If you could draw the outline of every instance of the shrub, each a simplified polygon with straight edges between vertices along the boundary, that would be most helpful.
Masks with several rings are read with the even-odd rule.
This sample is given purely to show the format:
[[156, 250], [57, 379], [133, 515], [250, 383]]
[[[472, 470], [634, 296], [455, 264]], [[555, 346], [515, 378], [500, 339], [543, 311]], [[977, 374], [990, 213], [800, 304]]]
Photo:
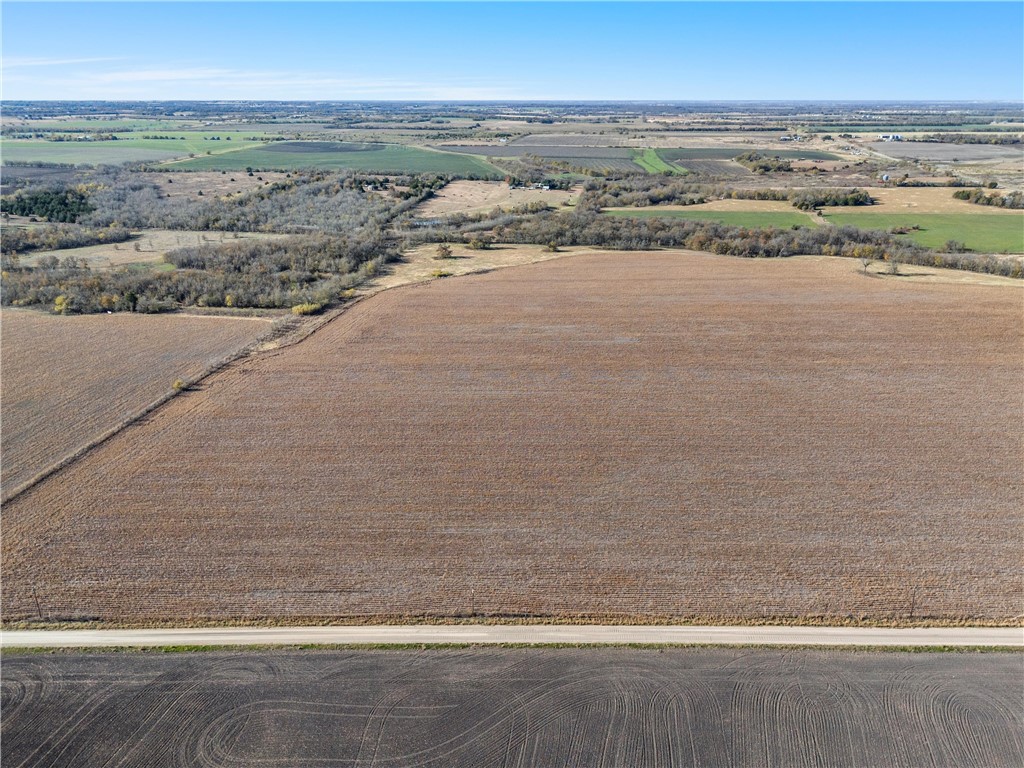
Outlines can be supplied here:
[[317, 303], [307, 302], [292, 306], [291, 311], [295, 316], [313, 315], [322, 311], [324, 305]]
[[803, 210], [811, 210], [824, 206], [861, 206], [872, 205], [874, 201], [868, 193], [863, 190], [855, 188], [846, 190], [838, 189], [824, 189], [806, 190], [792, 193], [790, 198], [794, 207]]
[[22, 192], [12, 196], [5, 196], [0, 203], [4, 211], [18, 215], [46, 217], [48, 221], [69, 223], [77, 221], [80, 216], [94, 210], [85, 193], [77, 189], [41, 189], [37, 190]]
[[58, 314], [66, 315], [71, 314], [74, 310], [73, 300], [64, 294], [57, 296], [54, 302], [53, 311]]
[[781, 159], [778, 155], [771, 157], [754, 152], [749, 152], [737, 156], [734, 160], [757, 174], [765, 174], [771, 172], [789, 172], [793, 170], [790, 161]]

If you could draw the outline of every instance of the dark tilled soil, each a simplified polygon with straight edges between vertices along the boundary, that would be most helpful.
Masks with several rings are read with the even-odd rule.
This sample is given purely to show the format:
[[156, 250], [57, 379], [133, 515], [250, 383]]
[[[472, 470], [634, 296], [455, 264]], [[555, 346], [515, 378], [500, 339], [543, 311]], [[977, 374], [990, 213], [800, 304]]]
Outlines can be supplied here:
[[629, 148], [591, 146], [526, 146], [509, 143], [493, 145], [438, 145], [437, 148], [445, 151], [502, 157], [513, 157], [529, 155], [560, 159], [592, 158], [607, 159], [628, 159], [632, 157], [633, 150]]
[[1024, 765], [1022, 699], [1024, 659], [1020, 654], [927, 654], [728, 650], [533, 650], [248, 652], [157, 655], [30, 655], [5, 658], [2, 686], [3, 768], [217, 766], [311, 767], [316, 766], [444, 767], [553, 766], [851, 766], [993, 768]]
[[289, 153], [314, 153], [337, 152], [355, 152], [380, 150], [386, 146], [381, 144], [346, 142], [291, 141], [293, 142], [268, 142], [261, 149], [267, 151]]

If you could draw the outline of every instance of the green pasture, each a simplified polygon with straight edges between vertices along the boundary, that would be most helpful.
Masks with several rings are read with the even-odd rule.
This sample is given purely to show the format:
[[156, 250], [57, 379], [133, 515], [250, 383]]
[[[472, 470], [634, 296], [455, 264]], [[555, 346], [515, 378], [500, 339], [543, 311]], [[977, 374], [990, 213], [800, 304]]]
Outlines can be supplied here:
[[73, 142], [50, 142], [38, 140], [4, 140], [0, 146], [0, 158], [6, 163], [40, 162], [79, 165], [120, 164], [125, 162], [144, 161], [156, 162], [180, 156], [180, 152], [169, 146], [158, 149], [145, 146], [139, 146], [129, 141]]
[[894, 214], [852, 213], [830, 214], [825, 212], [826, 219], [835, 226], [852, 225], [862, 229], [888, 231], [895, 227], [908, 227], [918, 226], [919, 230], [911, 230], [906, 236], [921, 245], [933, 249], [942, 248], [949, 239], [959, 241], [974, 251], [982, 253], [1024, 253], [1024, 214]]
[[623, 210], [608, 210], [603, 213], [607, 215], [630, 218], [654, 218], [681, 219], [701, 221], [712, 221], [727, 225], [749, 228], [766, 228], [771, 227], [788, 229], [794, 226], [809, 227], [818, 226], [813, 218], [799, 211], [715, 211], [698, 209], [688, 210], [668, 210], [652, 207]]
[[674, 174], [680, 174], [685, 173], [677, 167], [667, 164], [653, 148], [635, 151], [632, 161], [648, 172], [656, 174], [668, 172]]
[[[177, 137], [172, 139], [144, 139], [139, 135], [127, 134], [115, 140], [103, 141], [74, 141], [56, 142], [39, 139], [22, 140], [5, 138], [0, 146], [0, 155], [4, 162], [43, 162], [96, 165], [143, 161], [154, 162], [196, 155], [216, 154], [249, 147], [260, 147], [263, 143], [246, 141], [245, 137], [255, 134], [242, 132], [184, 132], [180, 130], [167, 133]], [[220, 140], [213, 140], [212, 136], [220, 136]]]
[[451, 153], [393, 144], [379, 144], [351, 145], [341, 149], [329, 142], [323, 142], [323, 151], [316, 151], [312, 142], [294, 142], [295, 151], [290, 151], [286, 143], [275, 145], [272, 149], [263, 144], [212, 156], [200, 156], [174, 163], [171, 167], [192, 170], [243, 170], [248, 167], [263, 170], [291, 170], [304, 168], [343, 169], [363, 172], [400, 173], [432, 173], [468, 176], [502, 177], [505, 173], [478, 156]]

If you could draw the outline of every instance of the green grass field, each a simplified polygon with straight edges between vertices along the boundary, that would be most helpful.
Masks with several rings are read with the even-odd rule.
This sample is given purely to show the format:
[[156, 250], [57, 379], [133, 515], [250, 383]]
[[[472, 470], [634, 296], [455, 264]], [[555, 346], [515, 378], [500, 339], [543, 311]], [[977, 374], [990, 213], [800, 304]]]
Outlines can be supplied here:
[[181, 152], [170, 146], [159, 149], [142, 146], [131, 141], [77, 142], [49, 142], [38, 140], [4, 140], [2, 148], [2, 158], [5, 163], [16, 162], [37, 162], [79, 165], [118, 164], [137, 161], [156, 162], [180, 156]]
[[242, 170], [248, 167], [264, 170], [290, 170], [310, 167], [386, 173], [433, 173], [496, 178], [503, 177], [505, 173], [478, 156], [435, 151], [395, 144], [359, 145], [368, 149], [349, 149], [342, 151], [325, 141], [323, 151], [315, 151], [314, 142], [295, 142], [296, 151], [288, 151], [286, 144], [276, 145], [272, 149], [263, 145], [210, 156], [202, 156], [174, 163], [171, 167], [195, 170]]
[[658, 152], [652, 149], [644, 149], [635, 152], [632, 161], [650, 173], [657, 174], [667, 172], [674, 174], [682, 174], [685, 172], [676, 166], [671, 165], [667, 163], [659, 156]]
[[670, 218], [703, 221], [714, 221], [726, 225], [750, 228], [762, 228], [773, 227], [787, 229], [793, 226], [812, 227], [818, 226], [811, 217], [798, 211], [789, 212], [781, 211], [713, 211], [697, 209], [691, 210], [666, 210], [654, 207], [625, 210], [609, 210], [604, 212], [608, 215], [631, 218]]
[[[99, 164], [116, 164], [139, 161], [156, 162], [190, 155], [205, 156], [209, 152], [216, 154], [243, 148], [264, 146], [259, 142], [246, 141], [246, 137], [260, 134], [242, 132], [210, 131], [205, 133], [195, 132], [184, 132], [180, 130], [166, 133], [178, 138], [168, 139], [144, 139], [141, 134], [125, 134], [120, 138], [110, 141], [97, 141], [53, 142], [40, 139], [24, 140], [4, 140], [2, 147], [3, 161], [8, 162], [44, 162], [94, 165]], [[212, 140], [212, 136], [220, 136], [220, 140]]]
[[837, 225], [851, 225], [864, 229], [875, 229], [887, 231], [894, 227], [904, 227], [919, 226], [921, 230], [908, 232], [907, 237], [928, 248], [941, 248], [949, 240], [959, 241], [974, 251], [982, 253], [1024, 253], [1024, 213], [1019, 215], [975, 214], [890, 214], [856, 213], [830, 214], [826, 212], [825, 217], [831, 223]]

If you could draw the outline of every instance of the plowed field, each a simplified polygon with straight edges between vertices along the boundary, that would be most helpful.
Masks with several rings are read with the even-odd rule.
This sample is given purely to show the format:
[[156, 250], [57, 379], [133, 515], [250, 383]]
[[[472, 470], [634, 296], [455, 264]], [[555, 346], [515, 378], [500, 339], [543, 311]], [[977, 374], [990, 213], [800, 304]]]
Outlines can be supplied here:
[[169, 391], [177, 378], [187, 380], [271, 328], [268, 320], [173, 316], [146, 316], [123, 314], [62, 317], [21, 310], [4, 310], [0, 322], [2, 329], [2, 482], [4, 496]]
[[441, 768], [572, 766], [651, 768], [658, 766], [851, 766], [993, 768], [1020, 766], [1024, 757], [1019, 685], [1024, 668], [1020, 654], [926, 654], [686, 649], [589, 649], [261, 652], [182, 654], [37, 654], [5, 658], [2, 686], [4, 766], [43, 768], [81, 766], [160, 768], [204, 766], [371, 766]]
[[746, 260], [678, 252], [588, 254], [384, 292], [357, 305], [299, 345], [233, 365], [4, 507], [3, 568], [5, 618], [51, 616], [108, 618], [476, 614], [750, 617], [803, 614], [1006, 618], [1020, 614], [1021, 473], [1021, 287], [914, 283], [864, 276], [849, 259]]

